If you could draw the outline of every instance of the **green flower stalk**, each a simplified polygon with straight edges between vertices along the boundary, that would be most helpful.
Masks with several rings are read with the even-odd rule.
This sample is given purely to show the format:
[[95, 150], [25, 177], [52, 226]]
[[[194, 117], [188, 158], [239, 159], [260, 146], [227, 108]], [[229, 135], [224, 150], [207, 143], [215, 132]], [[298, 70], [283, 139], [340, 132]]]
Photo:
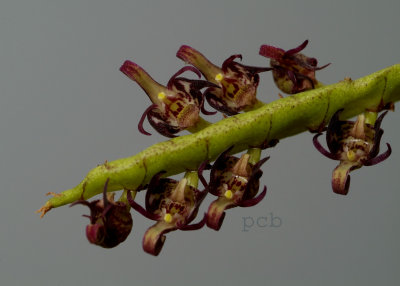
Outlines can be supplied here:
[[212, 162], [224, 151], [233, 145], [232, 154], [251, 148], [257, 147], [266, 148], [279, 140], [308, 130], [315, 131], [322, 131], [335, 112], [340, 109], [344, 109], [340, 116], [340, 120], [344, 120], [367, 111], [379, 111], [391, 105], [400, 99], [400, 63], [356, 80], [346, 79], [338, 83], [307, 91], [279, 99], [252, 111], [227, 118], [209, 126], [194, 134], [183, 136], [158, 143], [133, 156], [105, 163], [96, 167], [90, 171], [80, 184], [49, 199], [42, 208], [38, 210], [42, 216], [51, 209], [83, 199], [87, 199], [101, 193], [108, 177], [107, 191], [111, 192], [124, 189], [135, 190], [148, 184], [153, 176], [162, 171], [166, 171], [166, 176], [197, 169], [203, 161]]

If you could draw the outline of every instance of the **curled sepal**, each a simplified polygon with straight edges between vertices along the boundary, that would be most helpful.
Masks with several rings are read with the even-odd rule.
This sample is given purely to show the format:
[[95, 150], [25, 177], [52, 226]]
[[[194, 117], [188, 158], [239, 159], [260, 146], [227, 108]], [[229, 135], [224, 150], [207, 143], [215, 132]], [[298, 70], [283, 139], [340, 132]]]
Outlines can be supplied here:
[[332, 174], [332, 186], [333, 192], [334, 192], [341, 195], [347, 195], [349, 190], [350, 182], [350, 174], [349, 176], [350, 171], [354, 170], [361, 167], [360, 165], [355, 162], [343, 161], [341, 161], [339, 165], [335, 168]]
[[268, 45], [261, 45], [259, 54], [268, 58], [270, 58], [270, 64], [273, 70], [273, 76], [275, 83], [279, 89], [288, 94], [293, 94], [312, 89], [314, 89], [318, 82], [315, 77], [315, 71], [328, 67], [329, 63], [321, 67], [317, 67], [318, 61], [314, 58], [307, 57], [300, 52], [308, 45], [308, 39], [302, 43], [302, 44], [295, 48], [286, 51], [280, 48]]
[[138, 128], [141, 133], [147, 135], [152, 135], [143, 129], [143, 120], [147, 117], [153, 128], [163, 135], [169, 137], [175, 137], [175, 134], [182, 130], [195, 126], [199, 120], [199, 112], [203, 109], [204, 101], [204, 96], [200, 89], [216, 86], [213, 84], [203, 80], [195, 80], [179, 77], [184, 71], [191, 71], [200, 77], [201, 75], [199, 71], [192, 67], [184, 67], [174, 74], [168, 82], [167, 86], [164, 86], [155, 81], [146, 71], [138, 65], [130, 61], [125, 61], [120, 70], [130, 78], [139, 84], [149, 97], [153, 104], [145, 110], [138, 124]]
[[219, 230], [225, 217], [225, 210], [235, 207], [249, 207], [257, 204], [265, 197], [267, 190], [266, 185], [262, 192], [257, 196], [259, 188], [259, 181], [263, 173], [260, 167], [267, 161], [269, 157], [263, 159], [254, 165], [249, 162], [249, 154], [244, 154], [239, 158], [228, 155], [230, 148], [220, 155], [214, 163], [210, 175], [210, 181], [206, 190], [219, 198], [211, 203], [207, 213], [207, 226], [215, 230]]
[[90, 219], [90, 223], [86, 228], [86, 236], [90, 243], [98, 245], [105, 248], [113, 248], [125, 240], [131, 231], [133, 222], [128, 206], [122, 202], [114, 202], [113, 195], [107, 196], [107, 192], [108, 178], [104, 186], [103, 195], [103, 199], [90, 202], [83, 200], [78, 200], [69, 206], [80, 204], [88, 206], [90, 210], [90, 216], [84, 215]]
[[163, 235], [178, 228], [177, 227], [171, 224], [164, 221], [158, 221], [158, 222], [147, 230], [143, 238], [143, 247], [144, 251], [155, 256], [157, 256], [161, 251], [167, 236]]
[[371, 166], [383, 161], [389, 157], [391, 153], [391, 147], [387, 142], [387, 151], [379, 155], [379, 147], [383, 131], [380, 127], [382, 121], [387, 112], [382, 113], [375, 122], [374, 126], [366, 123], [364, 114], [359, 115], [356, 121], [342, 121], [338, 119], [343, 109], [339, 109], [332, 117], [330, 121], [326, 132], [327, 150], [319, 143], [318, 138], [321, 134], [316, 134], [313, 138], [314, 145], [320, 153], [331, 159], [340, 161], [339, 165], [334, 170], [332, 176], [332, 187], [334, 192], [345, 196], [348, 192], [350, 183], [350, 172], [363, 166]]
[[147, 230], [143, 238], [143, 247], [146, 252], [153, 255], [159, 255], [166, 238], [164, 234], [174, 230], [195, 230], [201, 228], [206, 223], [204, 218], [199, 223], [190, 224], [195, 218], [198, 212], [199, 207], [207, 192], [199, 190], [188, 183], [188, 179], [184, 178], [179, 181], [167, 178], [161, 178], [165, 172], [160, 172], [153, 177], [149, 183], [145, 201], [145, 208], [142, 207], [133, 200], [129, 193], [127, 197], [130, 205], [141, 214], [150, 219], [158, 221], [154, 225]]
[[239, 53], [231, 56], [223, 62], [221, 68], [211, 63], [203, 54], [189, 46], [184, 45], [177, 51], [177, 57], [194, 66], [203, 74], [208, 81], [214, 83], [216, 86], [209, 87], [204, 93], [209, 104], [215, 109], [228, 115], [233, 115], [250, 108], [257, 102], [256, 93], [259, 82], [259, 73], [273, 69], [271, 68], [246, 66], [234, 60], [243, 58]]

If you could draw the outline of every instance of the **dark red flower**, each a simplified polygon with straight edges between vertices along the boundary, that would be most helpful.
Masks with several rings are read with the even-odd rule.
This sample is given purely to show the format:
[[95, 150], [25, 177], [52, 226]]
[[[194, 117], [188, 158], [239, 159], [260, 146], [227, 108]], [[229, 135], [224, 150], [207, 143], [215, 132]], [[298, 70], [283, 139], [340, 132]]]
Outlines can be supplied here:
[[321, 67], [317, 67], [318, 61], [314, 58], [308, 57], [299, 52], [303, 50], [308, 45], [308, 39], [296, 48], [285, 51], [283, 49], [268, 45], [261, 45], [259, 54], [271, 59], [270, 64], [273, 70], [274, 81], [279, 89], [288, 94], [293, 94], [315, 88], [318, 83], [315, 77], [315, 71], [328, 67], [329, 63]]
[[375, 122], [374, 126], [365, 123], [365, 116], [360, 114], [355, 122], [349, 121], [340, 121], [339, 116], [343, 109], [341, 109], [333, 115], [328, 126], [326, 136], [328, 151], [319, 143], [318, 138], [321, 133], [315, 135], [313, 139], [314, 146], [324, 155], [331, 159], [340, 161], [339, 165], [334, 170], [332, 176], [332, 187], [334, 192], [343, 195], [347, 195], [350, 183], [350, 171], [366, 166], [371, 166], [383, 161], [389, 157], [391, 153], [391, 146], [387, 143], [387, 151], [378, 156], [380, 143], [383, 131], [380, 127], [382, 121], [387, 112], [382, 113]]
[[130, 233], [132, 228], [132, 224], [133, 224], [129, 206], [122, 202], [114, 202], [114, 194], [107, 194], [108, 178], [104, 186], [103, 199], [90, 202], [83, 200], [78, 200], [69, 206], [80, 204], [88, 206], [90, 210], [90, 216], [84, 215], [90, 219], [90, 223], [86, 228], [86, 236], [90, 243], [98, 245], [104, 248], [112, 248], [124, 241]]
[[127, 197], [129, 202], [132, 207], [144, 216], [158, 222], [147, 230], [143, 238], [143, 249], [148, 253], [157, 256], [160, 252], [166, 239], [165, 234], [174, 230], [195, 230], [204, 226], [205, 222], [205, 217], [198, 223], [190, 224], [194, 219], [198, 213], [198, 209], [206, 194], [206, 191], [201, 192], [197, 189], [189, 185], [186, 177], [179, 181], [167, 178], [161, 178], [163, 171], [153, 177], [148, 186], [145, 202], [145, 209], [132, 199], [129, 191]]
[[217, 85], [207, 89], [204, 94], [209, 104], [215, 109], [228, 115], [233, 115], [250, 108], [257, 103], [256, 93], [259, 82], [259, 77], [258, 73], [271, 70], [271, 68], [256, 67], [246, 66], [235, 61], [236, 58], [243, 59], [240, 54], [233, 55], [224, 61], [221, 68], [213, 64], [201, 53], [189, 46], [184, 45], [177, 51], [177, 57], [194, 66], [201, 72], [208, 81]]
[[240, 159], [236, 157], [228, 155], [231, 148], [221, 154], [214, 163], [211, 169], [210, 178], [210, 182], [206, 190], [219, 198], [211, 203], [208, 209], [207, 218], [207, 226], [215, 230], [219, 230], [225, 217], [225, 210], [235, 207], [248, 207], [256, 205], [265, 197], [267, 189], [265, 185], [262, 192], [256, 197], [259, 189], [259, 180], [263, 173], [260, 168], [270, 157], [264, 158], [254, 165], [248, 162], [249, 158], [249, 154], [242, 155]]
[[120, 70], [130, 78], [139, 84], [149, 97], [153, 104], [145, 110], [139, 122], [138, 127], [140, 132], [146, 135], [152, 135], [143, 129], [143, 123], [146, 115], [153, 128], [163, 135], [169, 137], [175, 137], [175, 134], [182, 130], [189, 128], [196, 125], [200, 119], [199, 114], [203, 107], [204, 97], [201, 91], [202, 88], [214, 86], [215, 85], [203, 80], [194, 80], [177, 77], [186, 71], [191, 71], [195, 73], [200, 77], [201, 75], [199, 71], [192, 67], [185, 67], [181, 69], [173, 75], [166, 86], [161, 85], [153, 79], [138, 65], [130, 61], [125, 61]]

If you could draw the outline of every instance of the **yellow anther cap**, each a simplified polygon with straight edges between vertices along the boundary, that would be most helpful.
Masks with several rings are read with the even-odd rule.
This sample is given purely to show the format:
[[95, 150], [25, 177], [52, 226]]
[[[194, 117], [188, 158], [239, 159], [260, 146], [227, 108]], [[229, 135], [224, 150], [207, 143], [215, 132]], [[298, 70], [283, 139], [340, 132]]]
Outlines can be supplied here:
[[223, 75], [220, 73], [219, 73], [215, 76], [215, 80], [219, 82], [223, 79]]
[[228, 199], [232, 199], [233, 195], [233, 192], [231, 190], [227, 190], [226, 192], [225, 190], [224, 196]]
[[171, 223], [172, 221], [172, 215], [170, 213], [166, 213], [164, 216], [164, 221], [168, 223]]

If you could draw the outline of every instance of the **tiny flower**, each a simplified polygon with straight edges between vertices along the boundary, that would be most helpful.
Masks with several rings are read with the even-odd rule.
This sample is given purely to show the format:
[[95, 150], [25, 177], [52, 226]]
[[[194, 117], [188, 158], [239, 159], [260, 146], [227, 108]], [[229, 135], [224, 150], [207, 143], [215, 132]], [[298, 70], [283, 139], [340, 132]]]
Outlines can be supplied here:
[[375, 122], [374, 126], [365, 123], [365, 116], [360, 114], [355, 122], [347, 121], [340, 121], [339, 116], [343, 108], [333, 115], [328, 126], [326, 137], [329, 152], [319, 143], [318, 138], [321, 133], [315, 135], [313, 139], [314, 146], [324, 155], [331, 159], [340, 161], [339, 165], [334, 170], [332, 176], [332, 187], [334, 192], [343, 195], [347, 195], [350, 183], [350, 171], [366, 166], [371, 166], [383, 161], [389, 157], [391, 153], [391, 146], [387, 143], [387, 151], [378, 156], [380, 143], [383, 131], [380, 127], [382, 121], [387, 112], [382, 113]]
[[90, 243], [98, 245], [104, 248], [112, 248], [124, 241], [130, 233], [132, 228], [132, 218], [129, 210], [129, 206], [122, 202], [114, 202], [114, 194], [107, 195], [107, 186], [109, 181], [108, 178], [104, 186], [103, 199], [90, 202], [83, 200], [79, 200], [70, 205], [72, 206], [80, 204], [88, 206], [90, 210], [90, 216], [84, 215], [90, 219], [90, 223], [86, 228], [86, 236]]
[[194, 219], [198, 213], [198, 209], [206, 194], [206, 191], [201, 192], [197, 189], [189, 185], [186, 177], [179, 181], [167, 178], [160, 178], [163, 173], [162, 171], [152, 178], [148, 186], [145, 201], [145, 209], [132, 199], [129, 191], [127, 197], [128, 201], [132, 207], [144, 216], [158, 222], [147, 230], [143, 238], [143, 249], [148, 253], [156, 256], [160, 253], [166, 238], [164, 234], [174, 230], [197, 230], [204, 226], [205, 222], [205, 218], [198, 223], [190, 224]]
[[268, 45], [261, 45], [259, 54], [271, 59], [270, 64], [273, 70], [273, 77], [276, 84], [279, 89], [288, 94], [293, 94], [312, 89], [314, 89], [318, 82], [315, 77], [315, 71], [328, 67], [329, 63], [321, 67], [317, 67], [318, 61], [314, 58], [308, 57], [299, 52], [303, 50], [308, 45], [308, 39], [296, 48], [285, 51], [283, 49]]
[[255, 197], [259, 189], [259, 180], [263, 173], [260, 168], [270, 157], [264, 158], [254, 165], [249, 162], [249, 154], [244, 154], [239, 158], [227, 155], [231, 148], [221, 154], [213, 164], [210, 174], [210, 181], [206, 190], [219, 198], [211, 203], [208, 209], [207, 218], [207, 226], [215, 230], [219, 230], [225, 217], [225, 210], [235, 207], [248, 207], [256, 205], [265, 197], [267, 189], [265, 185], [263, 191], [256, 197]]
[[201, 75], [199, 71], [192, 67], [185, 67], [181, 69], [173, 75], [166, 86], [161, 85], [152, 78], [138, 65], [130, 61], [125, 61], [120, 70], [130, 78], [139, 84], [149, 97], [153, 104], [145, 110], [139, 122], [138, 127], [139, 131], [146, 135], [152, 135], [143, 129], [143, 123], [146, 116], [153, 128], [163, 135], [169, 137], [175, 137], [175, 134], [182, 130], [189, 128], [195, 125], [200, 120], [199, 113], [203, 109], [204, 97], [200, 90], [206, 87], [210, 87], [215, 85], [203, 80], [193, 80], [177, 77], [186, 71], [191, 71], [195, 73], [200, 77]]
[[240, 54], [233, 55], [224, 61], [221, 68], [213, 64], [201, 53], [189, 46], [184, 45], [177, 51], [177, 57], [199, 69], [208, 81], [218, 85], [207, 89], [204, 94], [209, 104], [215, 109], [228, 115], [234, 115], [245, 109], [250, 108], [257, 102], [256, 93], [259, 82], [259, 77], [258, 73], [271, 70], [271, 68], [256, 67], [246, 66], [235, 61], [236, 58], [243, 59]]

